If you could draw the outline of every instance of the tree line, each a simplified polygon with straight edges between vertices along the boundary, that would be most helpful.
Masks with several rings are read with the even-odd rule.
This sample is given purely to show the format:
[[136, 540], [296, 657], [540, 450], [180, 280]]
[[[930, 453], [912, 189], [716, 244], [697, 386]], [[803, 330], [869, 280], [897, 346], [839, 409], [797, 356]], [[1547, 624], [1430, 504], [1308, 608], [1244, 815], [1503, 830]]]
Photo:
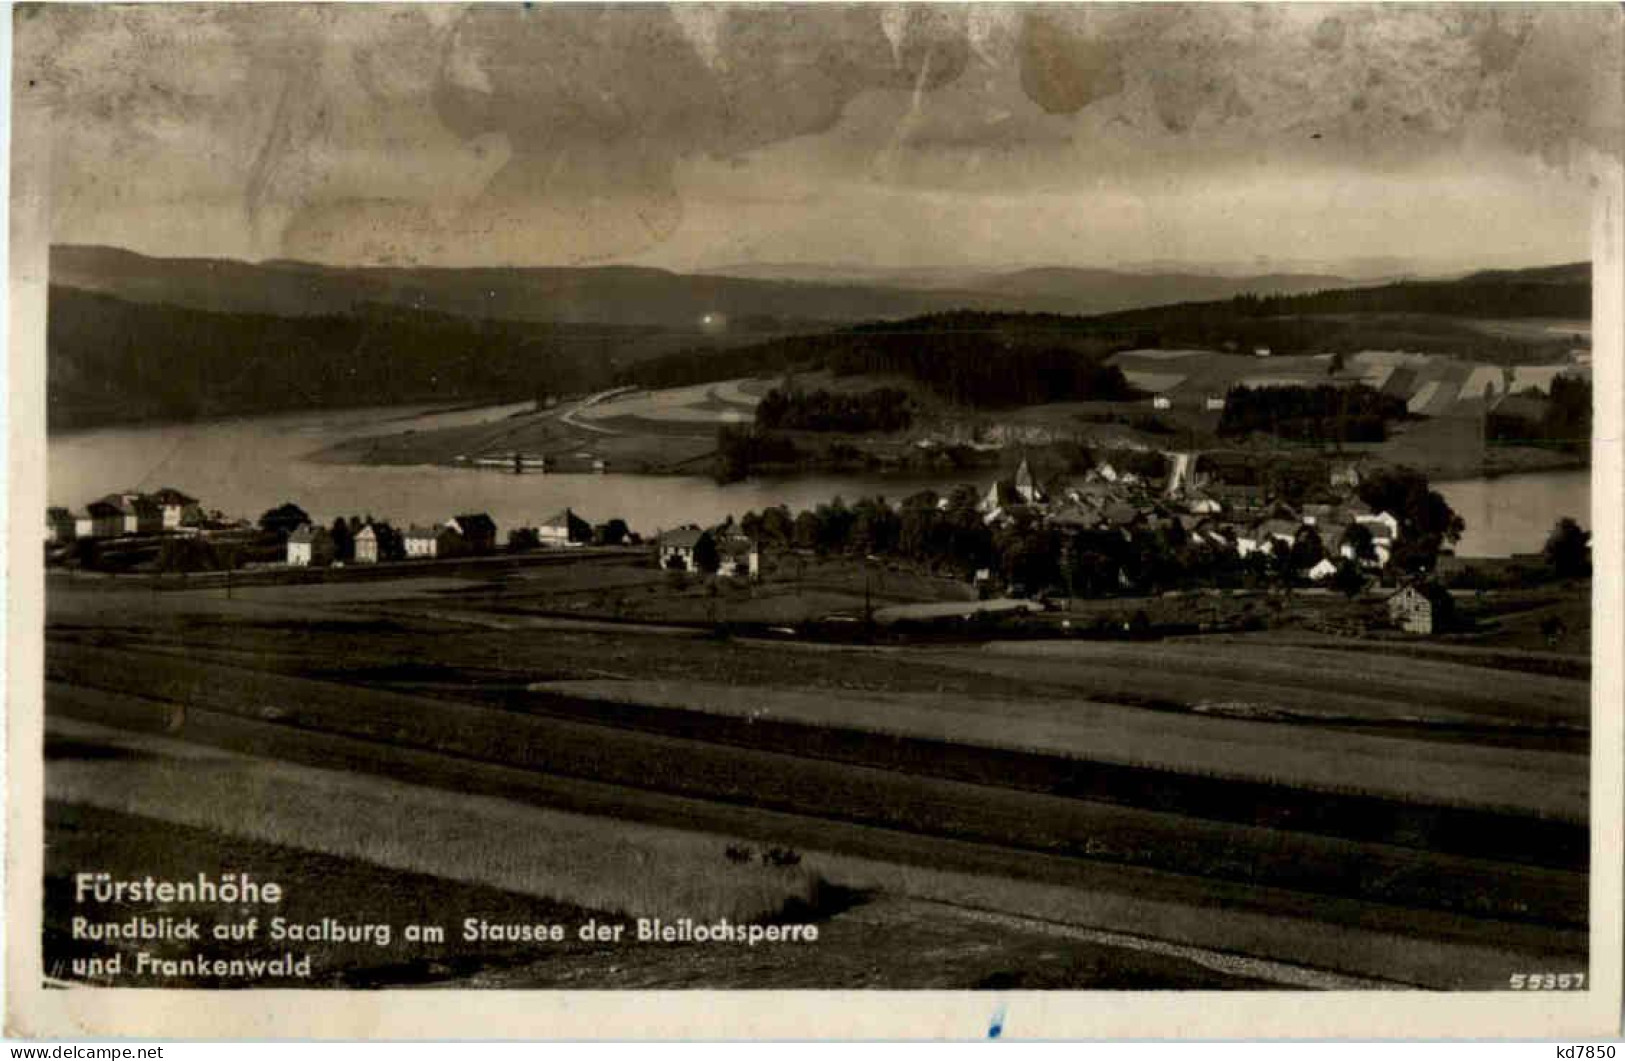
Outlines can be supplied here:
[[1517, 402], [1490, 410], [1486, 419], [1486, 436], [1489, 441], [1511, 444], [1542, 446], [1573, 452], [1585, 450], [1590, 447], [1592, 427], [1593, 385], [1588, 379], [1560, 375], [1553, 378], [1548, 391], [1526, 392], [1538, 400], [1544, 398], [1537, 416], [1526, 415], [1527, 405]]
[[1343, 386], [1322, 384], [1314, 386], [1234, 386], [1228, 391], [1217, 432], [1221, 437], [1236, 437], [1258, 432], [1297, 442], [1317, 444], [1332, 442], [1381, 442], [1387, 438], [1387, 422], [1407, 416], [1406, 402], [1362, 384]]
[[[729, 377], [827, 370], [839, 376], [893, 374], [919, 383], [936, 396], [967, 408], [998, 409], [1060, 401], [1117, 401], [1138, 396], [1118, 367], [1105, 363], [1122, 344], [1073, 332], [1041, 316], [958, 313], [937, 315], [895, 325], [864, 325], [822, 335], [787, 337], [752, 347], [722, 352], [690, 352], [645, 362], [625, 370], [622, 381], [650, 387], [670, 387]], [[1055, 318], [1059, 323], [1083, 318]]]
[[849, 433], [894, 432], [907, 429], [913, 421], [914, 404], [908, 393], [900, 388], [884, 387], [858, 392], [833, 392], [823, 389], [808, 391], [788, 387], [771, 389], [756, 406], [755, 425], [762, 430], [794, 430]]

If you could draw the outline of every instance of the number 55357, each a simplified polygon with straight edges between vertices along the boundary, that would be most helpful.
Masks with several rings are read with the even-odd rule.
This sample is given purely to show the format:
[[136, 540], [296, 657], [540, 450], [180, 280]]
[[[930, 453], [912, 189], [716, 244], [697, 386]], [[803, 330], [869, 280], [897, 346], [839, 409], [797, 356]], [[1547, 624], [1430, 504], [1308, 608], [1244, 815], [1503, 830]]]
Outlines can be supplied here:
[[1568, 973], [1533, 972], [1510, 974], [1509, 987], [1514, 990], [1584, 990], [1585, 986], [1586, 974], [1582, 972]]

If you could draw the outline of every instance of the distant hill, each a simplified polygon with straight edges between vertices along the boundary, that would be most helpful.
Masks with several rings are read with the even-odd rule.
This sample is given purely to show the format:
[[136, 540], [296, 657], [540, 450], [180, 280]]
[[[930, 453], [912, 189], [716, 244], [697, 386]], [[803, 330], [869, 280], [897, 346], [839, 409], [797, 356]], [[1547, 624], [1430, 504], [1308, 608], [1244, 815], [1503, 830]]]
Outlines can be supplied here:
[[989, 274], [962, 270], [898, 270], [790, 265], [739, 266], [740, 276], [713, 272], [691, 275], [641, 267], [543, 268], [341, 268], [290, 261], [245, 262], [221, 259], [155, 258], [107, 247], [64, 245], [51, 249], [52, 283], [135, 301], [211, 311], [297, 316], [343, 314], [362, 304], [386, 304], [480, 319], [620, 324], [699, 329], [705, 317], [757, 331], [800, 331], [872, 320], [897, 319], [956, 309], [1084, 314], [1247, 293], [1286, 294], [1350, 285], [1352, 281], [1329, 275], [1274, 274], [1256, 277], [1227, 277], [1185, 272], [1144, 274], [1091, 269], [1051, 268]]
[[288, 261], [253, 263], [226, 260], [151, 258], [107, 247], [59, 246], [52, 249], [51, 271], [54, 284], [111, 295], [126, 300], [218, 312], [264, 313], [287, 317], [349, 313], [360, 304], [387, 304], [472, 318], [565, 323], [608, 323], [700, 330], [706, 317], [770, 331], [902, 317], [941, 310], [960, 303], [954, 295], [854, 284], [810, 284], [677, 274], [658, 269], [617, 266], [583, 268], [342, 268]]
[[[1198, 274], [1133, 275], [1102, 270], [1038, 269], [983, 278], [984, 292], [688, 276], [643, 268], [541, 269], [341, 269], [301, 263], [149, 258], [105, 247], [54, 247], [48, 333], [49, 424], [54, 429], [147, 419], [169, 419], [397, 401], [519, 398], [592, 389], [620, 379], [655, 385], [723, 378], [811, 362], [827, 365], [902, 364], [934, 380], [938, 370], [919, 361], [938, 349], [959, 367], [959, 379], [940, 381], [942, 393], [964, 394], [982, 375], [986, 356], [1042, 368], [1057, 345], [1095, 357], [1127, 346], [1260, 344], [1279, 352], [1384, 349], [1461, 354], [1510, 364], [1562, 357], [1570, 338], [1487, 334], [1470, 319], [1586, 318], [1590, 311], [1589, 267], [1583, 264], [1478, 273], [1461, 279], [1321, 291], [1317, 285], [1337, 278], [1291, 274], [1234, 281]], [[1057, 311], [1043, 307], [1152, 298], [1252, 282], [1280, 291], [1300, 283], [1315, 289], [1300, 294], [1253, 294], [1093, 314]], [[706, 314], [727, 316], [727, 326], [702, 324]]]
[[1356, 286], [1356, 282], [1342, 277], [1322, 274], [1273, 274], [1245, 277], [1230, 277], [1188, 272], [1130, 273], [1107, 270], [1068, 268], [1036, 268], [989, 277], [980, 287], [988, 293], [1030, 304], [1025, 308], [1047, 312], [1098, 313], [1177, 302], [1228, 298], [1243, 294], [1285, 295]]
[[1584, 286], [1589, 290], [1592, 268], [1590, 262], [1579, 262], [1551, 266], [1512, 270], [1487, 270], [1472, 273], [1456, 282], [1464, 284], [1548, 284], [1564, 286]]
[[[1227, 301], [1173, 304], [1098, 316], [1094, 325], [1103, 328], [1150, 328], [1188, 340], [1210, 341], [1235, 327], [1278, 326], [1297, 321], [1296, 336], [1284, 338], [1295, 349], [1307, 344], [1327, 347], [1333, 318], [1366, 317], [1395, 317], [1497, 320], [1524, 318], [1589, 319], [1591, 310], [1591, 276], [1588, 262], [1528, 269], [1485, 271], [1454, 280], [1408, 281], [1358, 288], [1325, 291], [1289, 296], [1238, 296]], [[1459, 325], [1435, 323], [1431, 330], [1459, 330]]]
[[996, 361], [1010, 351], [1063, 346], [1090, 357], [1111, 349], [1190, 346], [1247, 351], [1266, 346], [1275, 354], [1398, 350], [1460, 356], [1506, 365], [1563, 361], [1573, 340], [1568, 336], [1493, 335], [1480, 326], [1481, 321], [1534, 318], [1577, 319], [1590, 317], [1590, 267], [1582, 263], [1526, 270], [1499, 270], [1448, 281], [1415, 281], [1286, 296], [1241, 295], [1225, 300], [1179, 303], [1090, 316], [962, 310], [901, 320], [871, 322], [820, 335], [791, 336], [726, 351], [687, 351], [640, 363], [622, 372], [622, 380], [654, 386], [670, 386], [799, 368], [835, 368], [890, 357], [899, 346], [908, 348], [911, 357], [980, 358]]
[[1008, 271], [953, 269], [888, 269], [849, 265], [767, 263], [736, 265], [707, 270], [708, 275], [825, 285], [855, 282], [951, 295], [952, 308], [1081, 314], [1105, 312], [1188, 300], [1228, 298], [1240, 294], [1289, 294], [1354, 286], [1363, 282], [1336, 275], [1281, 273], [1236, 276], [1177, 269], [1137, 271], [1064, 267], [1042, 267]]

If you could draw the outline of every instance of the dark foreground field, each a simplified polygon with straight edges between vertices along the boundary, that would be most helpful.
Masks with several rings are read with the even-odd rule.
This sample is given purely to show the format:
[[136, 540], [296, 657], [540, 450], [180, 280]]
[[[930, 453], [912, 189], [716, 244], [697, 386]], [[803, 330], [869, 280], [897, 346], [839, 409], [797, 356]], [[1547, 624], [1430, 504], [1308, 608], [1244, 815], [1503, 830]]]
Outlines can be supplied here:
[[[1585, 682], [1372, 652], [1364, 663], [1369, 709], [1342, 680], [1340, 714], [1318, 716], [1314, 671], [1284, 649], [1229, 645], [1219, 666], [1197, 645], [1131, 646], [1142, 658], [1015, 656], [978, 650], [874, 651], [726, 642], [602, 624], [516, 623], [401, 586], [362, 603], [230, 602], [189, 594], [105, 594], [53, 583], [47, 666], [49, 716], [224, 756], [187, 788], [156, 767], [52, 760], [53, 835], [67, 813], [124, 813], [265, 841], [429, 876], [613, 914], [664, 901], [655, 889], [604, 886], [610, 878], [716, 876], [720, 890], [760, 911], [785, 901], [831, 929], [817, 948], [740, 956], [706, 947], [680, 958], [655, 950], [591, 952], [542, 969], [494, 953], [401, 980], [467, 975], [489, 986], [568, 982], [577, 986], [1203, 986], [1216, 968], [1227, 983], [1380, 983], [1441, 988], [1495, 988], [1515, 969], [1586, 965]], [[1190, 710], [1176, 677], [1186, 666], [1292, 712], [1237, 719]], [[510, 827], [523, 831], [529, 854], [509, 861], [424, 855], [484, 829], [495, 846]], [[1330, 783], [1294, 767], [1339, 748], [1398, 765]], [[1347, 729], [1349, 711], [1446, 721], [1440, 732], [1377, 737]], [[540, 870], [549, 845], [606, 851], [599, 878]], [[723, 850], [794, 851], [799, 878], [725, 866]], [[1489, 729], [1559, 725], [1570, 736], [1539, 751], [1484, 737]], [[975, 935], [998, 957], [925, 975], [923, 955], [952, 952]], [[438, 810], [414, 791], [481, 803], [447, 816], [445, 842], [426, 846]], [[1117, 954], [1125, 939], [1162, 955], [1197, 954], [1205, 971]], [[333, 785], [331, 797], [293, 799], [279, 771], [300, 771], [299, 791]], [[797, 715], [795, 693], [822, 689], [830, 706]], [[961, 720], [1006, 717], [1010, 742]], [[344, 832], [346, 811], [379, 839], [362, 845]], [[684, 706], [695, 681], [714, 683], [713, 703]], [[893, 941], [871, 953], [841, 926]], [[1023, 749], [1021, 737], [1047, 727], [1053, 745]], [[1067, 957], [1059, 939], [1109, 948]], [[594, 697], [570, 696], [571, 682], [596, 682]], [[718, 706], [735, 693], [761, 709]]]
[[[917, 900], [864, 897], [823, 918], [820, 943], [803, 947], [716, 948], [694, 943], [651, 943], [632, 948], [570, 937], [559, 943], [456, 943], [450, 946], [407, 942], [311, 945], [313, 978], [286, 986], [350, 988], [432, 986], [527, 988], [888, 988], [1235, 989], [1294, 986], [1248, 974], [1244, 962], [1223, 969], [1159, 949], [1101, 942], [1083, 933], [1029, 919], [1005, 918], [995, 934], [977, 911]], [[185, 875], [225, 860], [290, 887], [284, 913], [292, 922], [313, 923], [334, 912], [329, 896], [344, 895], [347, 916], [358, 921], [441, 924], [453, 929], [469, 916], [495, 923], [553, 923], [577, 926], [606, 914], [503, 890], [381, 868], [360, 860], [333, 857], [85, 806], [51, 802], [45, 818], [54, 841], [47, 858], [45, 938], [46, 972], [60, 979], [73, 977], [73, 961], [105, 950], [70, 938], [72, 868], [92, 864], [117, 872]], [[264, 986], [220, 977], [180, 979], [187, 986], [231, 989]], [[176, 986], [178, 981], [153, 976], [120, 978], [119, 986]], [[184, 957], [194, 949], [184, 945], [162, 945], [150, 949], [166, 957]], [[157, 916], [165, 911], [157, 904], [133, 911]], [[923, 948], [933, 955], [928, 967], [914, 959]], [[95, 745], [57, 751], [76, 755]]]

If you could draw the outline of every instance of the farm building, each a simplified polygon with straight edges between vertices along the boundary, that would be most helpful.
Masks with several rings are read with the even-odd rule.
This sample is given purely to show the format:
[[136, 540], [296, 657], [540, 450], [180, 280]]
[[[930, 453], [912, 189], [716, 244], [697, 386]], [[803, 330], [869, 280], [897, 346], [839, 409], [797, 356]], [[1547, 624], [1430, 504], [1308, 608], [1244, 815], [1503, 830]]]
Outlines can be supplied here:
[[122, 510], [117, 506], [105, 500], [99, 500], [88, 504], [85, 513], [75, 516], [75, 535], [79, 538], [102, 538], [115, 537], [123, 533], [124, 517]]
[[354, 541], [354, 562], [359, 563], [371, 564], [378, 563], [380, 559], [379, 543], [379, 532], [374, 524], [369, 523], [356, 534]]
[[289, 566], [321, 566], [332, 562], [335, 550], [331, 535], [325, 528], [304, 524], [292, 533], [288, 539], [286, 561]]
[[152, 534], [163, 529], [163, 513], [158, 504], [146, 495], [132, 491], [107, 495], [102, 501], [118, 510], [122, 524], [117, 534]]
[[1324, 558], [1308, 569], [1307, 576], [1314, 581], [1323, 581], [1336, 575], [1338, 568], [1329, 558]]
[[691, 525], [662, 533], [659, 538], [658, 545], [660, 566], [665, 569], [692, 571], [697, 570], [695, 559], [696, 550], [702, 538], [708, 537], [699, 526]]
[[411, 526], [404, 536], [405, 553], [408, 558], [430, 559], [457, 556], [464, 552], [465, 547], [463, 538], [458, 532], [449, 526], [437, 524], [429, 527]]
[[540, 544], [544, 546], [559, 547], [583, 545], [592, 540], [592, 530], [590, 524], [571, 509], [565, 508], [542, 522], [537, 528]]
[[74, 515], [68, 509], [60, 507], [52, 507], [47, 510], [45, 527], [47, 542], [55, 544], [67, 543], [76, 537], [76, 521]]
[[1404, 587], [1387, 599], [1387, 608], [1390, 620], [1401, 629], [1411, 633], [1432, 634], [1448, 627], [1454, 615], [1454, 603], [1449, 593], [1437, 584], [1412, 584]]
[[1210, 395], [1205, 398], [1204, 406], [1207, 411], [1221, 411], [1225, 409], [1226, 405], [1226, 398], [1221, 395]]
[[204, 521], [204, 514], [198, 500], [172, 487], [164, 487], [151, 495], [151, 500], [159, 507], [162, 528], [166, 530], [177, 530], [183, 527], [196, 526]]
[[718, 542], [719, 562], [718, 574], [725, 577], [757, 579], [760, 575], [760, 548], [755, 540], [741, 534], [732, 534], [720, 538]]
[[462, 537], [466, 551], [475, 554], [486, 554], [495, 551], [497, 538], [497, 526], [490, 516], [484, 513], [457, 515], [446, 525]]

